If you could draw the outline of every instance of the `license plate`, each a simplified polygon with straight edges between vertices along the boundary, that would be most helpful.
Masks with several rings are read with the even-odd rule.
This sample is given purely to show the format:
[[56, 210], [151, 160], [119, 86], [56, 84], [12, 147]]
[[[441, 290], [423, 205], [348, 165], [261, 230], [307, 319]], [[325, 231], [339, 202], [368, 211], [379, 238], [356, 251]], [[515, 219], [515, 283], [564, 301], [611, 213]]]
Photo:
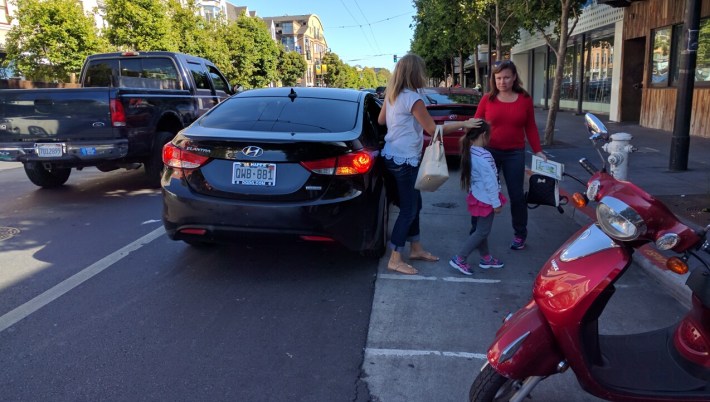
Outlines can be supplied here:
[[275, 186], [276, 174], [276, 164], [271, 163], [234, 162], [233, 169], [232, 184], [261, 186]]
[[45, 143], [43, 144], [35, 144], [35, 150], [38, 157], [61, 157], [63, 154], [63, 150], [64, 144], [60, 143]]

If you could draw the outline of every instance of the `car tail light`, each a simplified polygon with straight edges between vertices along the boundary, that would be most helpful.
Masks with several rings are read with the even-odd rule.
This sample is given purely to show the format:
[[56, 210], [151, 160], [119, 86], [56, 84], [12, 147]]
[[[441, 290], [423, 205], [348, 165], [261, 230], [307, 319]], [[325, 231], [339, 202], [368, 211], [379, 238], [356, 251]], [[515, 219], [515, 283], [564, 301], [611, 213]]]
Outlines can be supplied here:
[[375, 159], [375, 154], [370, 151], [360, 151], [348, 154], [337, 157], [312, 161], [301, 162], [300, 164], [314, 173], [326, 175], [354, 175], [363, 174], [369, 172], [374, 165]]
[[162, 159], [164, 164], [170, 167], [182, 169], [195, 169], [205, 164], [210, 158], [183, 150], [171, 143], [167, 143], [163, 148]]
[[110, 107], [111, 123], [113, 127], [122, 127], [126, 126], [126, 117], [123, 105], [120, 100], [116, 99], [112, 99], [110, 102]]

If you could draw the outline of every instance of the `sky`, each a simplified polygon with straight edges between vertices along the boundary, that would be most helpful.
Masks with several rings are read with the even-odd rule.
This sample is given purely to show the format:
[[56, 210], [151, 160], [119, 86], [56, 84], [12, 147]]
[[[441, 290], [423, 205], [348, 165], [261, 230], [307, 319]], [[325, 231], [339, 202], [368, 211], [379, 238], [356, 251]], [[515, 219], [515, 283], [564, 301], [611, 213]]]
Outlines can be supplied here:
[[347, 64], [352, 66], [388, 68], [391, 72], [395, 66], [393, 55], [402, 56], [408, 52], [413, 31], [409, 28], [416, 10], [411, 0], [228, 0], [235, 5], [248, 7], [249, 11], [256, 11], [256, 15], [261, 18], [288, 15], [296, 15], [315, 14], [320, 18], [324, 28], [324, 35], [329, 48]]

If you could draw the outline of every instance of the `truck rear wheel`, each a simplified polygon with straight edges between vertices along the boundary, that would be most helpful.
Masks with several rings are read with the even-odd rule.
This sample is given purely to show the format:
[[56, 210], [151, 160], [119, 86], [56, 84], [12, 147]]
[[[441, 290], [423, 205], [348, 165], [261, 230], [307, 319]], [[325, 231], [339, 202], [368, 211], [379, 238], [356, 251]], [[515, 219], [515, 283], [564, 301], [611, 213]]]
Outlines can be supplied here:
[[160, 184], [163, 168], [162, 154], [163, 146], [167, 143], [174, 137], [173, 133], [165, 131], [155, 133], [155, 139], [151, 153], [151, 154], [144, 162], [145, 173], [151, 185], [155, 187], [160, 187]]
[[36, 162], [25, 162], [24, 167], [25, 173], [32, 183], [40, 187], [47, 188], [54, 188], [59, 187], [66, 183], [71, 173], [71, 168], [55, 168], [47, 169], [42, 163]]

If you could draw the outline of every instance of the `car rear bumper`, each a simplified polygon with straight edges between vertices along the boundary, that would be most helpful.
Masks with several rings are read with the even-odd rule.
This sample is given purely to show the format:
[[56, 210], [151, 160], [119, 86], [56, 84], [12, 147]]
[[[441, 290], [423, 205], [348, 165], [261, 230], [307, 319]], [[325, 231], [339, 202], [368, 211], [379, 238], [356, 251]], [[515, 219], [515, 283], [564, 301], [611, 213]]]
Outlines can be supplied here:
[[[36, 144], [44, 143], [40, 141], [34, 142], [28, 142], [8, 143], [0, 144], [0, 161], [7, 161], [32, 162], [51, 162], [49, 163], [61, 162], [70, 164], [74, 162], [78, 163], [123, 158], [128, 154], [128, 141], [124, 139], [118, 140], [78, 141], [66, 142], [61, 142], [62, 148], [62, 152], [61, 156], [42, 157], [37, 154]], [[48, 143], [49, 144], [56, 144], [56, 142]]]
[[[191, 240], [213, 242], [227, 242], [245, 234], [263, 234], [288, 237], [311, 236], [333, 240], [351, 250], [360, 251], [372, 248], [376, 242], [382, 219], [381, 215], [387, 208], [373, 207], [379, 205], [380, 199], [386, 201], [382, 190], [376, 194], [357, 191], [337, 200], [320, 201], [316, 200], [305, 203], [265, 202], [251, 202], [206, 196], [193, 192], [180, 179], [170, 179], [169, 183], [163, 185], [163, 223], [169, 237], [174, 240]], [[194, 234], [194, 229], [205, 230], [205, 234]], [[184, 233], [185, 229], [192, 233]]]

